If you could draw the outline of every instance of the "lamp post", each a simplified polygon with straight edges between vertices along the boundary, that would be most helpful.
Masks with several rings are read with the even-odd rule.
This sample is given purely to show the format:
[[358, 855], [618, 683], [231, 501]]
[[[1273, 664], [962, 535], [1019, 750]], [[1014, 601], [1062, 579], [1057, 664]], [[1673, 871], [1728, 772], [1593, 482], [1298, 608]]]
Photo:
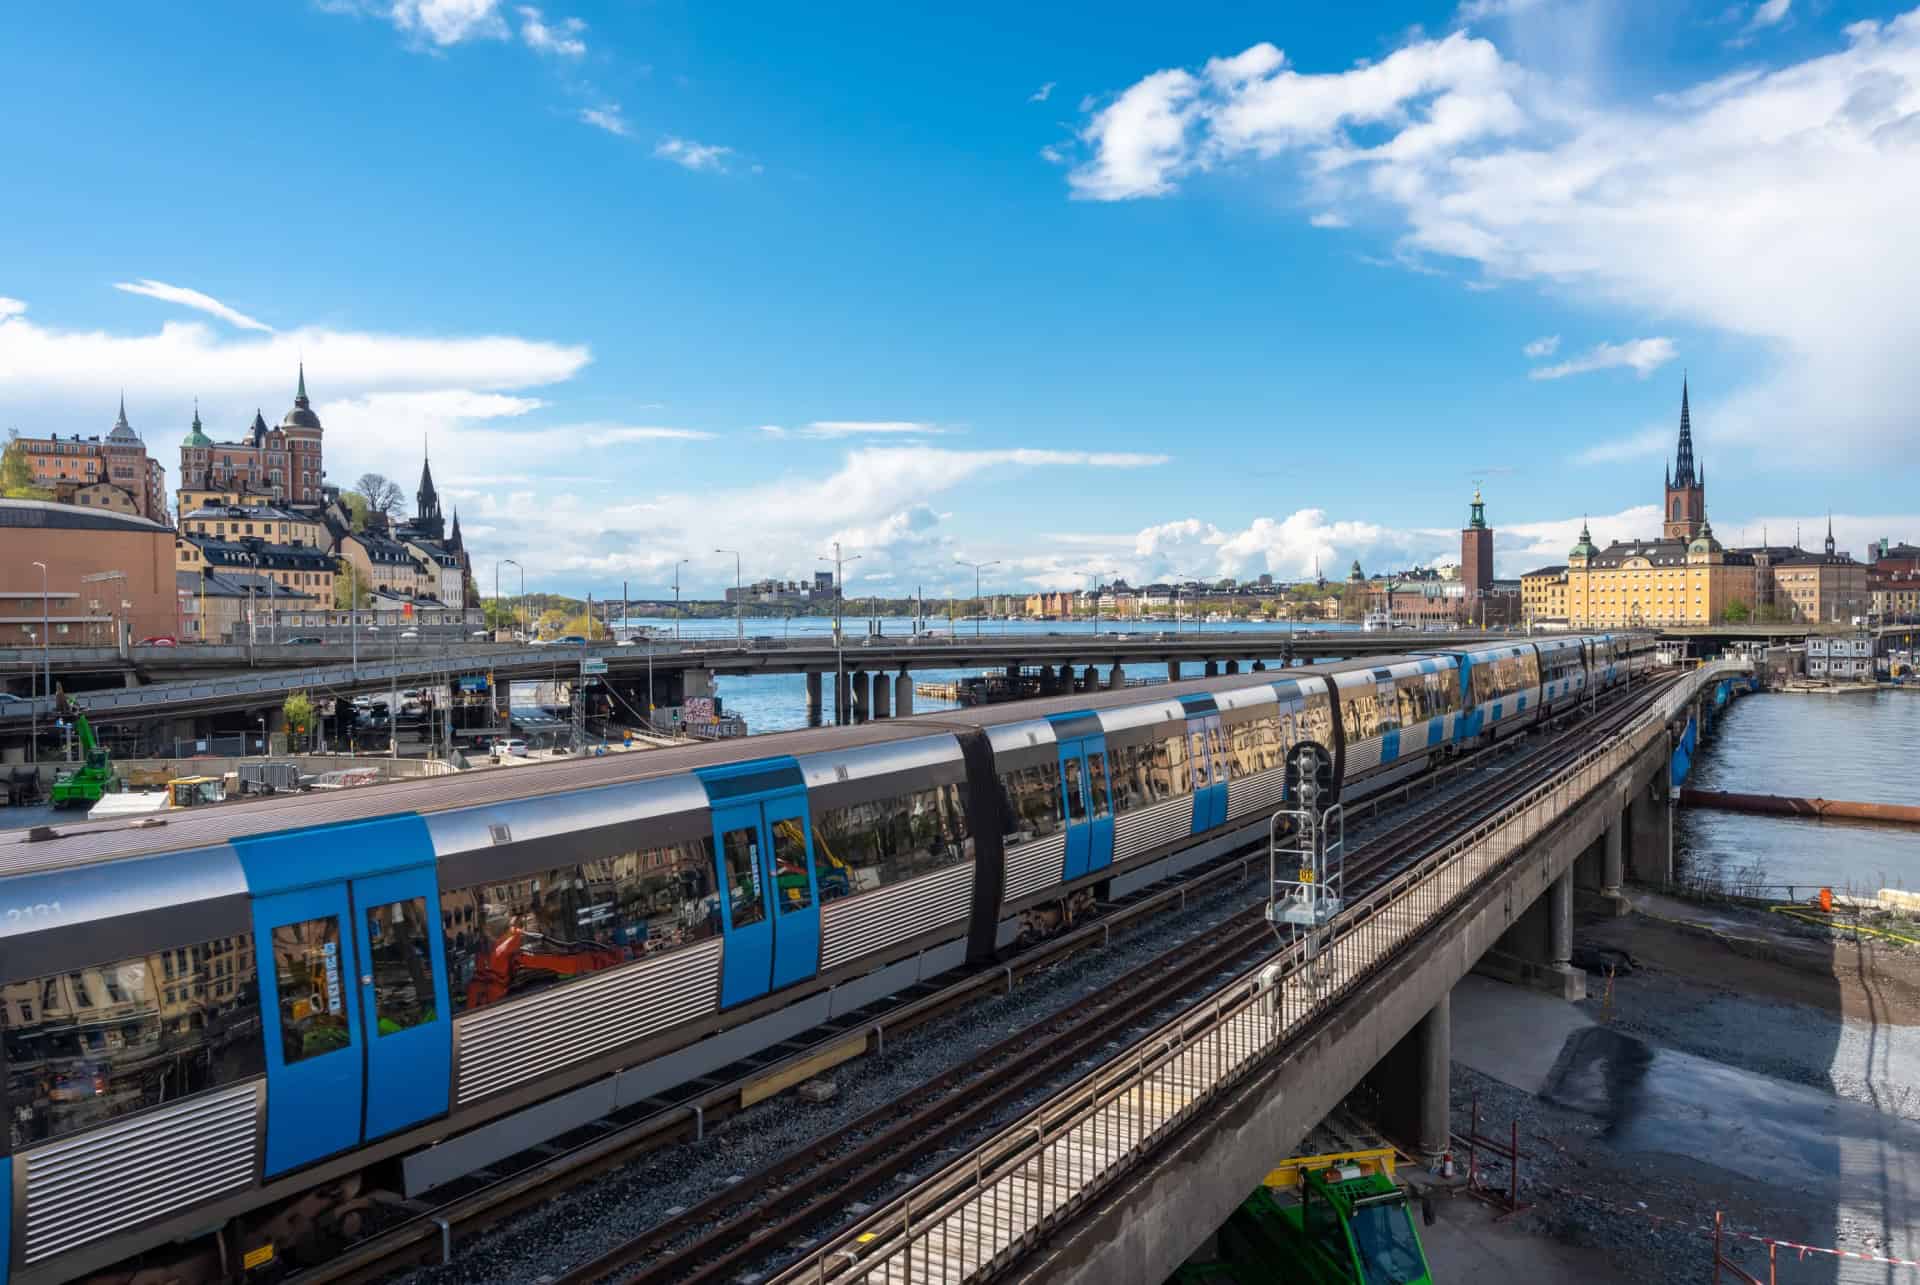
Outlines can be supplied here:
[[49, 593], [48, 588], [48, 567], [44, 562], [36, 561], [31, 564], [42, 570], [43, 586], [43, 621], [42, 632], [43, 672], [42, 690], [44, 695], [51, 697], [52, 691], [50, 676], [50, 655], [48, 649], [50, 637]]
[[834, 541], [832, 556], [818, 555], [820, 561], [833, 561], [835, 568], [833, 632], [836, 664], [835, 705], [836, 725], [848, 722], [848, 711], [842, 708], [845, 690], [844, 673], [842, 612], [844, 596], [843, 587], [845, 562], [858, 561], [863, 555], [844, 556], [840, 541]]
[[723, 554], [730, 553], [734, 555], [736, 560], [736, 598], [735, 602], [736, 616], [736, 631], [737, 643], [744, 646], [744, 621], [741, 613], [743, 605], [741, 590], [742, 583], [741, 570], [741, 555], [739, 550], [734, 549], [716, 548], [714, 552]]
[[[955, 558], [956, 564], [974, 569], [976, 574], [976, 604], [981, 604], [981, 574], [984, 568], [1000, 565], [1000, 560], [976, 562]], [[976, 640], [980, 635], [980, 616], [976, 615]]]
[[690, 558], [680, 558], [675, 565], [675, 577], [674, 581], [675, 605], [674, 609], [675, 613], [674, 627], [676, 643], [680, 637], [680, 594], [681, 590], [680, 575], [680, 568], [690, 562]]
[[1092, 594], [1093, 600], [1093, 632], [1097, 635], [1099, 631], [1100, 589], [1100, 580], [1102, 576], [1110, 577], [1117, 574], [1115, 570], [1081, 570], [1075, 573], [1088, 576], [1093, 582]]

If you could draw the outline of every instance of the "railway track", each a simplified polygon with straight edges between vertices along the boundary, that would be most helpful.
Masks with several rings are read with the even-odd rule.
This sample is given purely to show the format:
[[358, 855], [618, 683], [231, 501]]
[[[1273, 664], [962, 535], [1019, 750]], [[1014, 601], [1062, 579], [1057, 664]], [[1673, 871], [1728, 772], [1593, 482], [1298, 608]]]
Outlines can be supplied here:
[[[555, 1278], [555, 1285], [698, 1285], [739, 1276], [764, 1260], [810, 1247], [809, 1233], [864, 1211], [860, 1201], [903, 1176], [916, 1161], [985, 1133], [1001, 1109], [1036, 1093], [1054, 1089], [1098, 1051], [1117, 1053], [1151, 1013], [1211, 993], [1272, 952], [1272, 935], [1261, 904], [1248, 907], [1226, 920], [1197, 951], [1187, 944], [1142, 965], [1102, 990], [1052, 1013], [961, 1065], [942, 1072], [826, 1136], [803, 1145], [721, 1191]], [[1442, 802], [1366, 837], [1348, 856], [1348, 878], [1362, 890], [1443, 846], [1450, 838], [1557, 773], [1591, 742], [1632, 720], [1666, 684], [1655, 681], [1557, 735], [1486, 789]]]

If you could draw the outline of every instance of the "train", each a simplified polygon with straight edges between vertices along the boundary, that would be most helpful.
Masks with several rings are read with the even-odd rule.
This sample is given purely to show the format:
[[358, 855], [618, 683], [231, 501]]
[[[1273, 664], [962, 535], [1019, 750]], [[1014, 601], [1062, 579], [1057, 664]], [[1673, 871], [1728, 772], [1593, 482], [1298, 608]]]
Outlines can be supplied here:
[[0, 1225], [0, 1285], [71, 1280], [123, 1263], [199, 1256], [207, 1279], [290, 1262], [357, 1225], [340, 1211], [365, 1207], [367, 1175], [407, 1199], [962, 965], [997, 958], [1095, 898], [1118, 897], [1253, 842], [1286, 801], [1283, 756], [1303, 740], [1325, 747], [1346, 798], [1401, 780], [1433, 759], [1557, 716], [1653, 664], [1650, 635], [1622, 633], [1505, 641], [1376, 659], [1277, 668], [669, 749], [12, 833], [0, 849], [0, 1063], [8, 1088], [8, 1126], [0, 1168], [12, 1205]]

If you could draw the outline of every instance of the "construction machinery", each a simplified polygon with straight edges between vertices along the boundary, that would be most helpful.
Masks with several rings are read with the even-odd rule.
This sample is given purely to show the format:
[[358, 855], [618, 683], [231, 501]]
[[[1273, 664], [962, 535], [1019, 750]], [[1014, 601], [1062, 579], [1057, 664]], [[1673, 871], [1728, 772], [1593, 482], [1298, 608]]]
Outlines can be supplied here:
[[56, 777], [51, 790], [51, 803], [57, 808], [95, 805], [113, 787], [114, 779], [110, 756], [104, 747], [99, 745], [85, 716], [72, 708], [63, 698], [62, 716], [71, 718], [81, 753], [81, 760], [78, 767], [61, 771]]
[[1290, 1158], [1274, 1169], [1219, 1230], [1221, 1258], [1250, 1279], [1306, 1285], [1432, 1285], [1432, 1278], [1412, 1214], [1409, 1190], [1395, 1182], [1396, 1151], [1387, 1144], [1353, 1146], [1346, 1144], [1308, 1154]]

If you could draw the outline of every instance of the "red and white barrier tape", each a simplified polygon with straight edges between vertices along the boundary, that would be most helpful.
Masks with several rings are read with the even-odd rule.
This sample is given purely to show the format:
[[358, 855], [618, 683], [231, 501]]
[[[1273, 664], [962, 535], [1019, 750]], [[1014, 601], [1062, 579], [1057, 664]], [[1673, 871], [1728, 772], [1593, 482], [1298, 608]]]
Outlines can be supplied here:
[[[1818, 1254], [1881, 1265], [1920, 1268], [1920, 1260], [1880, 1256], [1860, 1251], [1815, 1246], [1733, 1230], [1722, 1225], [1719, 1233], [1723, 1239], [1738, 1239], [1793, 1250], [1803, 1258], [1808, 1254]], [[1591, 1194], [1557, 1186], [1550, 1186], [1545, 1190], [1596, 1205], [1615, 1213], [1678, 1226], [1709, 1238], [1716, 1234], [1712, 1226], [1692, 1223], [1689, 1219], [1656, 1214], [1643, 1209], [1627, 1208]]]

